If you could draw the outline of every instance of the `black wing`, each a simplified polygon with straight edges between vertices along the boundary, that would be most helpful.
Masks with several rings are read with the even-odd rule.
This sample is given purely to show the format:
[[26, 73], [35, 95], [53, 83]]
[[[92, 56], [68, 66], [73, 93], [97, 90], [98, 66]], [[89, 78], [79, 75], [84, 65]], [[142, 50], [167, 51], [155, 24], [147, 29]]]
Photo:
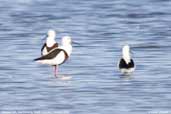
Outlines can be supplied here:
[[41, 60], [49, 59], [53, 59], [55, 57], [62, 51], [65, 51], [62, 49], [57, 48], [55, 49], [48, 53], [48, 54], [36, 59], [34, 59], [34, 61]]
[[58, 47], [58, 43], [55, 43], [54, 45], [50, 47], [46, 46], [47, 50], [47, 52], [49, 52], [54, 49]]
[[41, 49], [41, 55], [43, 55], [43, 50], [46, 46], [46, 44], [45, 42]]
[[58, 43], [55, 43], [52, 47], [48, 47], [46, 44], [45, 42], [41, 49], [41, 55], [43, 55], [43, 51], [45, 47], [48, 53], [49, 52], [55, 48], [59, 47], [58, 46]]
[[129, 67], [134, 67], [134, 62], [132, 58], [130, 64], [129, 62]]
[[134, 66], [134, 62], [131, 58], [131, 61], [127, 64], [123, 58], [120, 60], [119, 67], [120, 68], [124, 68], [128, 69], [129, 68], [133, 68]]

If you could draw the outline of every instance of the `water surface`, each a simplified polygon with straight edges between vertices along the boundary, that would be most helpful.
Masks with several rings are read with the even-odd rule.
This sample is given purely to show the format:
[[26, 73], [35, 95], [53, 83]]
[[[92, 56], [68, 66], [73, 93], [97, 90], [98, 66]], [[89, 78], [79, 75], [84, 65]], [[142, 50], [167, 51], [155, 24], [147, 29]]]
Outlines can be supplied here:
[[[0, 62], [0, 110], [48, 111], [55, 111], [59, 113], [70, 114], [121, 114], [125, 113], [130, 114], [137, 114], [141, 113], [146, 114], [152, 111], [166, 111], [171, 112], [171, 71], [171, 57], [170, 53], [171, 47], [171, 4], [170, 0], [141, 0], [136, 1], [130, 0], [80, 0], [27, 0], [23, 1], [21, 0], [9, 1], [1, 0], [0, 9]], [[70, 59], [60, 67], [60, 76], [71, 77], [71, 79], [67, 80], [56, 79], [53, 75], [53, 69], [48, 66], [35, 63], [33, 59], [40, 56], [40, 50], [43, 43], [43, 38], [50, 28], [57, 30], [57, 36], [56, 40], [60, 42], [62, 36], [66, 35], [70, 35], [74, 41], [80, 42], [80, 45], [75, 45]], [[121, 49], [124, 44], [130, 44], [134, 53], [133, 57], [137, 67], [135, 73], [129, 77], [125, 77], [121, 75], [117, 68], [117, 63], [121, 55]]]

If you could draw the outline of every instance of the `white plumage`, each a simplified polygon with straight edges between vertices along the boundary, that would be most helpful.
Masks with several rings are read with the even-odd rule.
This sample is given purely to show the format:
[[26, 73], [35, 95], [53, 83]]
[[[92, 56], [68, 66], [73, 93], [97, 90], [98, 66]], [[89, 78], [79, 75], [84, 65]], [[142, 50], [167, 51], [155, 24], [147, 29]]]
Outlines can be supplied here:
[[[63, 51], [59, 52], [56, 56], [53, 56], [55, 57], [51, 59], [37, 60], [36, 62], [43, 64], [47, 64], [53, 66], [54, 65], [58, 65], [62, 64], [65, 59], [65, 55]], [[56, 49], [57, 49], [57, 48], [56, 47]], [[52, 51], [53, 53], [53, 50]]]
[[50, 29], [48, 32], [47, 36], [46, 41], [42, 47], [41, 50], [41, 55], [45, 55], [50, 51], [55, 48], [58, 47], [58, 43], [55, 41], [56, 33], [55, 31]]
[[119, 62], [118, 66], [121, 72], [122, 73], [127, 75], [128, 73], [128, 75], [132, 73], [135, 69], [135, 65], [133, 59], [131, 58], [130, 49], [129, 45], [125, 45], [122, 49], [122, 57]]
[[37, 62], [42, 64], [46, 64], [51, 65], [55, 67], [55, 77], [57, 74], [57, 69], [58, 65], [60, 65], [64, 63], [70, 56], [72, 52], [72, 47], [71, 42], [72, 44], [71, 37], [67, 36], [64, 36], [62, 39], [62, 45], [59, 47], [57, 47], [53, 49], [46, 54], [34, 60]]

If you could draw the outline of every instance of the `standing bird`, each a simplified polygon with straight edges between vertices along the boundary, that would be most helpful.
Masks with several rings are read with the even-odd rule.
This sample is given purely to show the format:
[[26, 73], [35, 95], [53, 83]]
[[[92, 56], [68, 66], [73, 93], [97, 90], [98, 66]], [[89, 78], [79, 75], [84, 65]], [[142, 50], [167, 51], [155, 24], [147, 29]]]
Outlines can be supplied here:
[[72, 52], [72, 47], [71, 43], [72, 43], [71, 37], [67, 36], [64, 36], [62, 39], [62, 43], [61, 41], [62, 45], [59, 47], [57, 47], [53, 49], [47, 54], [40, 57], [36, 59], [33, 60], [35, 61], [42, 64], [47, 64], [53, 66], [54, 66], [54, 73], [55, 77], [57, 77], [58, 69], [58, 65], [60, 65], [64, 63], [70, 56]]
[[125, 45], [122, 49], [122, 58], [121, 58], [118, 66], [119, 66], [120, 71], [124, 74], [128, 75], [132, 73], [135, 69], [135, 65], [133, 59], [131, 58], [130, 49], [129, 45]]
[[53, 30], [49, 30], [47, 36], [48, 34], [46, 41], [42, 47], [41, 50], [41, 55], [45, 55], [53, 49], [57, 47], [58, 47], [58, 42], [57, 44], [55, 40], [56, 34], [57, 33]]

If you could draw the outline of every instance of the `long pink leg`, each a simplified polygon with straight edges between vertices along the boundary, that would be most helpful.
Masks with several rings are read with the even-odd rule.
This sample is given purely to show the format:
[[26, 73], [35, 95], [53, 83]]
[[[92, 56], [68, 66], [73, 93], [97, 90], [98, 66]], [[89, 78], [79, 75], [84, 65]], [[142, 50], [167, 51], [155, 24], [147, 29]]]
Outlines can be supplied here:
[[58, 70], [58, 66], [55, 65], [54, 68], [54, 74], [57, 79]]

